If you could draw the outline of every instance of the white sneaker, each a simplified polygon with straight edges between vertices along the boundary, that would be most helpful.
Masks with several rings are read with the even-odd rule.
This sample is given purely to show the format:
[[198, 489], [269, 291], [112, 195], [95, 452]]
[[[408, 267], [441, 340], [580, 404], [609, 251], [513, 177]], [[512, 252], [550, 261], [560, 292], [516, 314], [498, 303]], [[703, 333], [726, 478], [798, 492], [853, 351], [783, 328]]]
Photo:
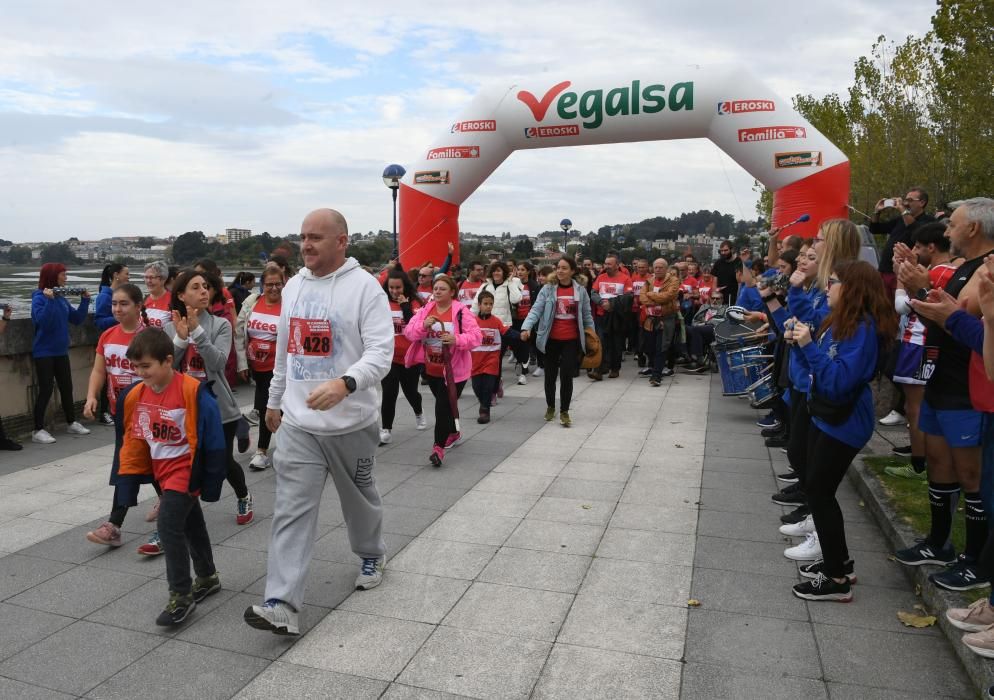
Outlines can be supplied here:
[[538, 378], [543, 377], [545, 373], [544, 374], [544, 369], [540, 367], [538, 367], [531, 373], [534, 377]]
[[425, 416], [422, 414], [416, 416], [416, 430], [422, 431], [427, 429], [427, 424]]
[[892, 411], [878, 421], [881, 425], [888, 426], [896, 426], [905, 424], [907, 421], [906, 417], [896, 411]]
[[262, 470], [270, 467], [272, 463], [270, 458], [267, 454], [260, 451], [257, 451], [253, 457], [249, 464], [250, 469], [257, 470]]
[[104, 412], [101, 416], [100, 423], [107, 426], [114, 426], [114, 420], [110, 413]]
[[379, 440], [380, 444], [386, 444], [390, 443], [392, 439], [391, 430], [389, 429], [381, 429], [379, 432]]
[[520, 385], [527, 385], [527, 375], [522, 374], [518, 376], [517, 380], [517, 384]]
[[810, 533], [805, 536], [805, 541], [793, 547], [787, 548], [784, 552], [784, 557], [797, 561], [814, 561], [822, 558], [822, 550], [816, 533]]
[[67, 433], [75, 435], [88, 435], [91, 431], [87, 428], [86, 428], [77, 421], [75, 421], [67, 426]]
[[251, 425], [256, 426], [259, 424], [260, 419], [258, 411], [255, 409], [246, 414], [243, 414], [243, 416]]
[[244, 617], [245, 622], [253, 628], [271, 631], [276, 634], [285, 635], [299, 635], [298, 613], [286, 603], [280, 600], [270, 599], [262, 605], [254, 605], [245, 610]]
[[780, 533], [788, 536], [797, 537], [801, 537], [816, 532], [813, 517], [809, 514], [805, 519], [797, 523], [782, 525], [779, 529]]
[[386, 562], [386, 554], [380, 557], [368, 559], [364, 558], [361, 563], [360, 572], [355, 582], [355, 586], [357, 590], [368, 590], [377, 586], [381, 583], [384, 569]]
[[56, 439], [49, 433], [43, 429], [32, 432], [32, 442], [44, 444], [56, 443]]

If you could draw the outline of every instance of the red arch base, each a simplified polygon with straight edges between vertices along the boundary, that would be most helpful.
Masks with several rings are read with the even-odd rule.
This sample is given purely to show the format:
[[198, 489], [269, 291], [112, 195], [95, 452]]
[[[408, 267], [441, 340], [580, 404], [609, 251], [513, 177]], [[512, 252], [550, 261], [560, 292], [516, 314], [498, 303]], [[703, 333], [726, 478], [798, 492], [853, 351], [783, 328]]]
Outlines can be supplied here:
[[[459, 235], [458, 216], [460, 207], [428, 195], [401, 183], [399, 202], [399, 218], [401, 229], [398, 234], [401, 262], [406, 270], [430, 261], [439, 266], [447, 255], [447, 243], [452, 242], [455, 246], [454, 262], [458, 262], [459, 248]], [[419, 232], [418, 237], [414, 239], [413, 232]]]
[[791, 223], [804, 214], [811, 216], [809, 221], [791, 226], [784, 235], [798, 235], [804, 237], [814, 237], [821, 223], [827, 219], [840, 218], [848, 218], [847, 206], [850, 192], [850, 162], [843, 162], [784, 187], [774, 192], [772, 222], [774, 228]]

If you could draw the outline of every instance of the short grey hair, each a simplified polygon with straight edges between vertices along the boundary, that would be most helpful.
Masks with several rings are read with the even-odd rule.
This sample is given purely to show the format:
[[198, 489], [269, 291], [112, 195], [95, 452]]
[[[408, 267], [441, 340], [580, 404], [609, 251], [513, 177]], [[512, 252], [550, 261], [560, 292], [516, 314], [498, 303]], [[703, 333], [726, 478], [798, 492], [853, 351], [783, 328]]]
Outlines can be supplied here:
[[954, 210], [962, 207], [965, 211], [965, 215], [968, 221], [979, 224], [983, 234], [988, 239], [994, 239], [994, 199], [983, 197], [976, 197], [968, 199], [950, 202], [949, 207]]
[[169, 276], [169, 269], [167, 264], [163, 261], [154, 261], [145, 265], [144, 270], [146, 273], [151, 271], [164, 280], [167, 280]]

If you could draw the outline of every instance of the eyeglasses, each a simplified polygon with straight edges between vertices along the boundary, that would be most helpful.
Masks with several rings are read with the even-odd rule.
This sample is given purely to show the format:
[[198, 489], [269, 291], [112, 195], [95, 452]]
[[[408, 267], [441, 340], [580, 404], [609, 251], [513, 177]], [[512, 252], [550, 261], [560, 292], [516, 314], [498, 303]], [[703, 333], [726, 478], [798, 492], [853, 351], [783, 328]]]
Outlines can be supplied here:
[[264, 288], [271, 289], [276, 289], [284, 287], [284, 285], [281, 281], [276, 283], [266, 283], [264, 284]]
[[418, 277], [421, 278], [429, 278], [433, 275], [429, 274], [419, 274]]
[[837, 277], [829, 277], [827, 284], [827, 288], [830, 289], [834, 286], [842, 283]]
[[906, 198], [902, 201], [906, 204], [912, 202], [919, 202], [923, 200], [920, 198]]

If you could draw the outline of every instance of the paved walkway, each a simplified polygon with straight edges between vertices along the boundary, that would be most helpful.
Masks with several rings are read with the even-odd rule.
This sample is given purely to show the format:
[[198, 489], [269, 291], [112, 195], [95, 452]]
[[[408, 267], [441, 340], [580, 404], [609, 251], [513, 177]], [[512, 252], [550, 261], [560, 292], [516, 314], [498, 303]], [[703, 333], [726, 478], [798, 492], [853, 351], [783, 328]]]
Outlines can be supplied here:
[[241, 612], [262, 595], [275, 481], [271, 471], [249, 475], [257, 519], [247, 527], [235, 526], [233, 496], [205, 508], [224, 591], [208, 599], [180, 630], [164, 631], [153, 623], [166, 597], [163, 560], [140, 558], [134, 551], [152, 527], [143, 521], [148, 503], [134, 510], [125, 523], [127, 545], [112, 551], [86, 542], [83, 534], [104, 518], [112, 491], [106, 486], [111, 430], [99, 428], [86, 440], [61, 437], [56, 447], [30, 447], [0, 464], [0, 698], [442, 698], [458, 696], [489, 698], [870, 698], [973, 697], [965, 675], [938, 629], [904, 629], [894, 615], [917, 602], [905, 578], [888, 558], [885, 542], [845, 481], [841, 497], [860, 581], [852, 605], [804, 603], [788, 591], [798, 578], [777, 528], [780, 509], [768, 500], [785, 457], [763, 447], [746, 401], [721, 397], [718, 378], [681, 375], [653, 390], [626, 365], [622, 378], [594, 384], [578, 379], [571, 430], [544, 423], [540, 380], [523, 387], [510, 384], [490, 426], [477, 426], [471, 396], [462, 401], [468, 441], [450, 453], [440, 471], [425, 466], [431, 435], [414, 431], [412, 414], [401, 398], [394, 442], [380, 451], [375, 474], [386, 504], [385, 529], [391, 555], [383, 585], [366, 593], [351, 589], [356, 572], [333, 487], [327, 488], [302, 621], [305, 633], [296, 641], [249, 629]]

